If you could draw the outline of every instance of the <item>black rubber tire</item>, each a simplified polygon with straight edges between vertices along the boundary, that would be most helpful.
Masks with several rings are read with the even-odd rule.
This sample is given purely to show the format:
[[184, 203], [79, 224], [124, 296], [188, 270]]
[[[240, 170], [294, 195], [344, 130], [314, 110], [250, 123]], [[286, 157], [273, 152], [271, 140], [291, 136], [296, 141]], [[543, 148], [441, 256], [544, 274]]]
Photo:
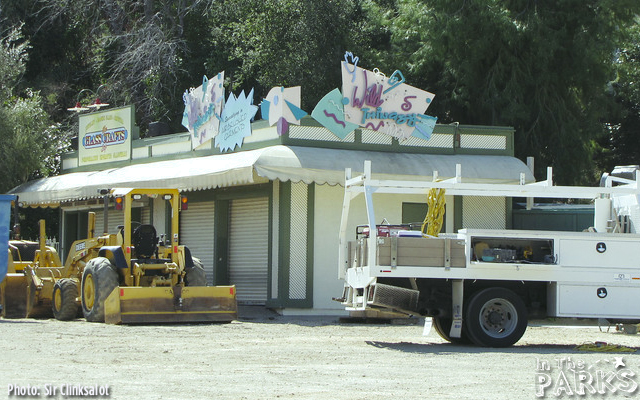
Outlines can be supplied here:
[[527, 326], [527, 311], [523, 300], [511, 290], [505, 288], [495, 287], [485, 289], [473, 294], [465, 308], [465, 318], [463, 324], [464, 330], [469, 338], [477, 345], [485, 347], [509, 347], [518, 341], [525, 333]]
[[105, 311], [104, 306], [105, 301], [108, 296], [118, 285], [118, 275], [115, 268], [107, 258], [102, 257], [98, 257], [89, 261], [85, 266], [83, 271], [81, 289], [81, 298], [83, 315], [88, 322], [104, 322]]
[[65, 321], [69, 321], [75, 319], [78, 314], [79, 305], [76, 300], [78, 296], [78, 285], [77, 281], [68, 278], [64, 278], [57, 281], [54, 285], [52, 299], [52, 309], [54, 317], [58, 320]]
[[185, 286], [207, 286], [207, 280], [205, 271], [202, 263], [199, 258], [192, 257], [193, 263], [193, 267], [186, 270], [185, 279]]
[[432, 320], [434, 330], [445, 340], [450, 342], [454, 344], [470, 344], [471, 342], [467, 335], [465, 331], [463, 330], [460, 338], [452, 338], [449, 334], [451, 327], [452, 322], [452, 318], [441, 318], [433, 317]]

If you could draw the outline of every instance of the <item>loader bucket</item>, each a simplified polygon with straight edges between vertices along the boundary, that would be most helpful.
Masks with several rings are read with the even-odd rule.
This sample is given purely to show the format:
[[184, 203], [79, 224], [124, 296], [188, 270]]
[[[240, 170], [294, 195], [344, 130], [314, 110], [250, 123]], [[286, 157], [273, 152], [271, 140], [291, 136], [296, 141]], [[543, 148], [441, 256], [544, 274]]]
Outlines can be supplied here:
[[0, 286], [1, 297], [0, 301], [3, 306], [2, 311], [2, 315], [6, 318], [48, 318], [53, 317], [50, 299], [38, 299], [36, 288], [26, 275], [22, 273], [8, 273]]
[[215, 322], [228, 322], [237, 319], [236, 286], [177, 286], [175, 287], [116, 287], [105, 301], [105, 322], [112, 324], [153, 323]]
[[6, 318], [27, 318], [28, 298], [28, 284], [27, 277], [21, 273], [8, 273], [0, 286], [2, 309], [2, 315]]

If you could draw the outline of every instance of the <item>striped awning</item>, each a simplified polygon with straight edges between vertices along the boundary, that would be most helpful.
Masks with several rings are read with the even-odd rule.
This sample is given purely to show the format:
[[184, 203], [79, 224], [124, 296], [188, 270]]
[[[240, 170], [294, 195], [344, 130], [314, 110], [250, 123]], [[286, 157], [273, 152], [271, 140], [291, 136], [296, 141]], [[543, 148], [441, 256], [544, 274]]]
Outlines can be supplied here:
[[182, 191], [190, 191], [264, 182], [274, 180], [336, 185], [344, 183], [345, 168], [351, 168], [354, 174], [362, 173], [365, 159], [372, 161], [373, 178], [384, 179], [415, 180], [431, 179], [433, 171], [437, 171], [439, 177], [445, 179], [455, 176], [457, 163], [462, 166], [462, 178], [465, 182], [512, 183], [520, 181], [520, 174], [524, 172], [526, 182], [532, 182], [534, 178], [530, 170], [522, 161], [510, 156], [456, 155], [413, 154], [371, 151], [347, 150], [277, 145], [259, 149], [216, 155], [135, 164], [98, 171], [72, 173], [30, 181], [11, 190], [10, 194], [18, 195], [21, 203], [28, 205], [58, 205], [63, 202], [98, 198], [100, 189], [122, 187], [153, 188], [165, 187], [176, 188]]

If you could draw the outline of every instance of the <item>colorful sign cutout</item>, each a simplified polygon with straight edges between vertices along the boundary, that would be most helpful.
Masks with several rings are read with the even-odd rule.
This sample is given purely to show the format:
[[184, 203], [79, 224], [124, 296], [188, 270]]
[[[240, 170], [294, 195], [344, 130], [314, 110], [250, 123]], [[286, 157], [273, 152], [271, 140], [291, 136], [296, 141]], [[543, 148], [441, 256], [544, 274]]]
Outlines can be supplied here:
[[348, 134], [360, 126], [359, 125], [346, 121], [344, 113], [343, 97], [339, 89], [336, 88], [321, 99], [314, 109], [311, 115], [313, 118], [341, 139], [345, 139]]
[[250, 93], [246, 96], [243, 90], [237, 98], [231, 92], [223, 110], [220, 120], [220, 130], [219, 134], [215, 136], [215, 146], [219, 148], [221, 152], [234, 150], [236, 146], [241, 147], [243, 142], [244, 138], [251, 135], [251, 120], [257, 112], [258, 106], [253, 105], [253, 88]]
[[289, 124], [299, 125], [301, 119], [308, 114], [300, 108], [301, 102], [301, 86], [287, 88], [281, 87], [275, 87], [270, 90], [267, 96], [260, 105], [261, 109], [262, 118], [269, 121], [269, 124], [272, 126], [277, 124], [278, 134], [282, 135], [288, 131]]
[[[406, 84], [403, 74], [397, 69], [389, 78], [375, 68], [372, 72], [357, 66], [359, 59], [348, 51], [341, 62], [342, 90], [335, 89], [323, 97], [313, 110], [312, 117], [338, 137], [343, 140], [358, 127], [369, 129], [391, 136], [401, 141], [414, 137], [429, 141], [438, 118], [424, 114], [436, 95]], [[211, 80], [204, 76], [200, 87], [186, 91], [183, 96], [185, 107], [182, 124], [188, 128], [192, 138], [192, 149], [202, 148], [215, 137], [214, 145], [222, 151], [232, 151], [243, 144], [244, 138], [251, 135], [251, 121], [259, 108], [253, 104], [253, 88], [248, 96], [243, 92], [237, 97], [230, 93], [225, 107], [224, 100], [224, 71]], [[273, 87], [260, 105], [262, 116], [271, 126], [276, 125], [278, 134], [282, 135], [288, 132], [289, 124], [299, 125], [306, 112], [300, 108], [301, 100], [301, 87]]]
[[359, 59], [351, 53], [347, 52], [341, 64], [342, 78], [342, 89], [345, 120], [367, 129], [371, 129], [394, 137], [400, 140], [405, 140], [412, 136], [428, 139], [431, 135], [437, 119], [424, 113], [436, 95], [429, 92], [407, 85], [401, 72], [397, 70], [389, 77], [377, 70], [369, 71], [357, 66]]
[[196, 88], [192, 88], [184, 92], [183, 97], [185, 108], [182, 121], [182, 125], [186, 127], [191, 134], [192, 144], [193, 150], [202, 146], [218, 135], [221, 115], [224, 101], [224, 72], [220, 72], [215, 78], [209, 79], [204, 75], [202, 85]]
[[87, 114], [83, 114], [79, 116], [79, 144], [78, 149], [79, 153], [78, 162], [79, 166], [89, 165], [110, 162], [128, 160], [131, 158], [131, 135], [134, 118], [133, 113], [133, 106], [114, 109]]

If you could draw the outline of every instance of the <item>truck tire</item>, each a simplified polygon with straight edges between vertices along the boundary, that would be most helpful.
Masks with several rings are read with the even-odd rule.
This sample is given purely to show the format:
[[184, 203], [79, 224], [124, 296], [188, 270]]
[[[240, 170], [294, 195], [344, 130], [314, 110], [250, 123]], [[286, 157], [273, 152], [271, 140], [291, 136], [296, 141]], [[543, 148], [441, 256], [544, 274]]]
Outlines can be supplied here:
[[118, 275], [115, 268], [107, 258], [102, 257], [98, 257], [89, 261], [84, 268], [82, 276], [81, 291], [82, 308], [85, 319], [90, 322], [104, 322], [105, 313], [104, 306], [105, 301], [108, 296], [118, 285]]
[[206, 286], [207, 284], [206, 274], [202, 263], [199, 258], [192, 257], [194, 267], [187, 269], [185, 276], [185, 286]]
[[52, 309], [54, 317], [58, 320], [65, 321], [69, 321], [75, 319], [78, 314], [79, 307], [77, 303], [78, 291], [78, 285], [76, 281], [68, 278], [64, 278], [57, 281], [54, 285], [52, 299]]
[[432, 317], [433, 327], [438, 334], [445, 340], [450, 342], [454, 344], [470, 344], [471, 342], [467, 335], [465, 331], [463, 330], [460, 338], [454, 338], [449, 335], [450, 331], [452, 322], [452, 318], [444, 318]]
[[469, 338], [477, 345], [487, 347], [508, 347], [517, 342], [523, 335], [527, 327], [527, 314], [525, 305], [522, 299], [511, 290], [498, 287], [485, 289], [473, 294], [465, 308], [463, 327]]

